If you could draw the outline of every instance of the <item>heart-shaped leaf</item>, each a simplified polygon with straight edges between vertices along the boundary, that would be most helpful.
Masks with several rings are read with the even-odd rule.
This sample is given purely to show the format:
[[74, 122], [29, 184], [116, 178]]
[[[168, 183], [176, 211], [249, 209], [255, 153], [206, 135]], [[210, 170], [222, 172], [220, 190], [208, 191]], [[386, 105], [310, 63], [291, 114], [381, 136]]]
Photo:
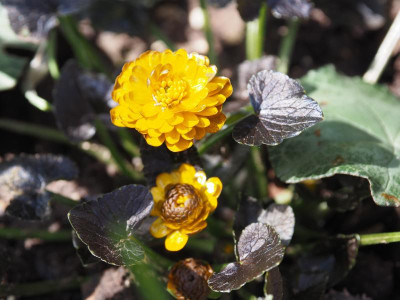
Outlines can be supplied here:
[[81, 240], [88, 246], [93, 255], [108, 263], [116, 265], [133, 265], [142, 261], [145, 254], [144, 249], [135, 237], [134, 233], [140, 225], [143, 219], [149, 215], [153, 205], [152, 195], [146, 187], [139, 185], [126, 185], [110, 193], [104, 195], [97, 200], [84, 203], [72, 209], [68, 215], [69, 221]]
[[46, 185], [51, 182], [60, 179], [70, 180], [76, 177], [78, 172], [74, 163], [67, 158], [48, 154], [42, 154], [40, 155], [21, 155], [5, 162], [0, 163], [0, 201], [4, 202], [8, 214], [19, 218], [31, 220], [39, 220], [44, 218], [49, 215], [50, 211], [49, 203], [50, 195], [45, 189]]
[[265, 282], [264, 289], [265, 299], [268, 299], [269, 296], [273, 296], [273, 300], [281, 300], [283, 297], [283, 286], [282, 277], [278, 267], [276, 267], [268, 271], [265, 275]]
[[301, 81], [310, 91], [310, 95], [319, 101], [326, 115], [325, 120], [312, 129], [305, 132], [300, 136], [286, 141], [281, 146], [269, 148], [270, 159], [278, 177], [284, 181], [292, 183], [331, 176], [335, 174], [345, 174], [362, 177], [368, 179], [373, 198], [378, 205], [391, 206], [400, 206], [400, 124], [399, 120], [400, 110], [400, 102], [384, 87], [377, 85], [373, 86], [363, 82], [360, 78], [351, 78], [337, 74], [333, 67], [325, 67], [315, 71], [311, 71]]
[[299, 266], [301, 273], [298, 279], [298, 290], [305, 290], [319, 283], [323, 278], [328, 277], [327, 285], [331, 287], [341, 281], [355, 265], [359, 246], [359, 236], [346, 236], [334, 238], [315, 244], [313, 248], [306, 252], [298, 261]]
[[49, 30], [54, 27], [57, 23], [55, 19], [58, 14], [66, 14], [75, 13], [83, 9], [88, 6], [91, 0], [37, 0], [33, 1], [17, 0], [3, 0], [3, 5], [7, 10], [11, 25], [13, 29], [16, 33], [40, 38], [41, 37], [46, 37]]
[[96, 130], [94, 124], [93, 124], [95, 116], [92, 108], [82, 93], [78, 83], [79, 77], [82, 73], [82, 70], [75, 61], [70, 60], [63, 66], [60, 79], [57, 83], [53, 91], [54, 103], [54, 114], [56, 118], [58, 126], [63, 130], [67, 137], [73, 141], [80, 141], [90, 139], [95, 134]]
[[229, 292], [238, 289], [248, 282], [279, 265], [284, 255], [284, 248], [281, 243], [278, 235], [272, 227], [261, 223], [253, 223], [246, 227], [243, 231], [236, 246], [239, 259], [239, 262], [230, 263], [221, 271], [212, 275], [208, 281], [210, 288], [215, 291], [222, 292]]
[[248, 225], [252, 223], [261, 223], [272, 226], [279, 235], [281, 241], [284, 246], [288, 246], [294, 233], [295, 219], [292, 207], [285, 205], [281, 205], [273, 203], [269, 205], [267, 209], [263, 209], [256, 199], [249, 197], [242, 199], [239, 209], [235, 216], [234, 229], [236, 241], [241, 231]]
[[248, 117], [238, 123], [233, 130], [233, 138], [239, 143], [254, 146], [260, 146], [261, 144], [272, 145], [276, 145], [280, 143], [285, 139], [299, 135], [303, 130], [314, 125], [323, 119], [323, 115], [321, 109], [316, 101], [305, 95], [303, 87], [296, 81], [281, 73], [269, 70], [270, 71], [262, 71], [253, 76], [249, 81], [248, 88], [251, 102], [256, 114]]
[[310, 15], [311, 10], [312, 6], [308, 0], [268, 0], [268, 4], [271, 9], [274, 16], [278, 18], [283, 18], [287, 19], [298, 18], [307, 19]]

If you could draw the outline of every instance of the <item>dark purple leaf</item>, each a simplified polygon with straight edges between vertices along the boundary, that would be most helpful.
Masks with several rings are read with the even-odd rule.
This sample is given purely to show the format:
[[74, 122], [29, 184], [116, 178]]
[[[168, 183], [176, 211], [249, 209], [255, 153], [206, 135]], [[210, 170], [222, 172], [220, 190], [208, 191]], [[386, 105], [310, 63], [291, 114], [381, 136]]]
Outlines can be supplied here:
[[260, 146], [261, 144], [272, 145], [276, 145], [280, 143], [285, 139], [299, 135], [304, 130], [314, 125], [323, 119], [323, 113], [317, 102], [305, 95], [303, 87], [296, 81], [281, 73], [273, 71], [262, 71], [252, 77], [249, 82], [248, 87], [251, 102], [256, 114], [248, 117], [237, 124], [233, 131], [233, 138], [239, 143], [254, 146]]
[[4, 202], [7, 208], [6, 212], [11, 215], [19, 218], [33, 220], [39, 220], [44, 218], [50, 214], [50, 208], [48, 204], [51, 195], [45, 190], [46, 185], [51, 182], [60, 179], [70, 180], [76, 177], [78, 172], [76, 166], [72, 161], [65, 157], [48, 154], [42, 154], [40, 155], [21, 155], [10, 160], [0, 164], [0, 201]]
[[267, 300], [269, 296], [273, 296], [273, 300], [282, 300], [283, 296], [283, 286], [282, 277], [278, 267], [275, 267], [269, 271], [265, 274], [265, 278], [264, 293], [266, 297]]
[[142, 261], [145, 255], [144, 250], [134, 235], [142, 220], [149, 215], [153, 205], [152, 195], [146, 187], [139, 185], [126, 185], [110, 193], [104, 195], [97, 200], [84, 203], [72, 209], [68, 215], [69, 221], [80, 239], [86, 244], [93, 255], [108, 263], [116, 265], [133, 265]]
[[222, 292], [228, 292], [238, 289], [248, 282], [279, 265], [284, 255], [284, 248], [281, 244], [279, 237], [275, 230], [270, 226], [259, 223], [253, 223], [245, 228], [242, 233], [236, 246], [239, 260], [238, 262], [230, 263], [221, 271], [212, 275], [208, 281], [210, 288], [215, 291]]
[[310, 15], [312, 4], [307, 0], [268, 0], [268, 4], [271, 9], [274, 16], [278, 18], [286, 18], [284, 19], [298, 18], [307, 19]]

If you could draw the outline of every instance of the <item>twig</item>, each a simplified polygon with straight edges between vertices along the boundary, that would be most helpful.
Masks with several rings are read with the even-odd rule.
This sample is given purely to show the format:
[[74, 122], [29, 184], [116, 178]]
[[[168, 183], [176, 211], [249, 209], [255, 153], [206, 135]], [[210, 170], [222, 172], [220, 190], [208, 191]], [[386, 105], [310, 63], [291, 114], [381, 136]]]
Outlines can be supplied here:
[[398, 42], [400, 38], [400, 11], [399, 11], [384, 39], [379, 48], [369, 68], [363, 77], [363, 80], [368, 83], [373, 84], [377, 83], [388, 61], [392, 54], [394, 49]]

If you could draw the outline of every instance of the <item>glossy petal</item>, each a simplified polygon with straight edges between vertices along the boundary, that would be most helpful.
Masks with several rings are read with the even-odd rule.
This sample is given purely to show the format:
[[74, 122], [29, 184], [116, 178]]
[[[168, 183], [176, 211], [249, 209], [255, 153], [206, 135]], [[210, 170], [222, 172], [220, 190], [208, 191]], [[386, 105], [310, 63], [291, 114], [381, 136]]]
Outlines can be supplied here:
[[188, 240], [188, 235], [184, 234], [179, 231], [174, 231], [168, 235], [165, 241], [165, 246], [167, 250], [172, 251], [178, 251], [182, 249], [186, 244]]
[[165, 225], [161, 218], [157, 218], [152, 224], [150, 228], [150, 233], [156, 238], [162, 238], [166, 236], [170, 233], [171, 230], [167, 227]]

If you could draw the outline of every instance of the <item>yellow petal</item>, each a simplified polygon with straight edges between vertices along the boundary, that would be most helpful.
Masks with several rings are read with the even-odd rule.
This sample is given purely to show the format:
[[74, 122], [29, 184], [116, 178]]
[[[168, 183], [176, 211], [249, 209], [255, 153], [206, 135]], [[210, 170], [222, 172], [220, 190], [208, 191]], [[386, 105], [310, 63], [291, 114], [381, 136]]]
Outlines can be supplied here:
[[175, 113], [169, 120], [168, 118], [168, 122], [169, 124], [174, 126], [179, 124], [183, 122], [184, 120], [183, 114], [181, 113]]
[[202, 116], [210, 116], [214, 115], [218, 113], [218, 109], [215, 107], [210, 107], [206, 108], [202, 111], [201, 112], [197, 112], [196, 114]]
[[170, 251], [178, 251], [182, 249], [186, 244], [188, 240], [188, 235], [184, 234], [179, 231], [174, 231], [168, 235], [165, 241], [165, 248]]
[[121, 127], [126, 127], [135, 128], [136, 121], [142, 117], [138, 114], [136, 114], [132, 112], [127, 108], [120, 105], [115, 107], [110, 111], [111, 120], [114, 125]]
[[180, 124], [176, 126], [176, 130], [181, 134], [184, 134], [190, 131], [191, 131], [192, 128], [191, 127], [187, 127], [181, 124]]
[[164, 123], [159, 129], [160, 132], [164, 133], [171, 132], [174, 128], [175, 127], [169, 124], [167, 123], [169, 122], [164, 122]]
[[157, 147], [161, 146], [162, 144], [165, 140], [165, 136], [163, 135], [162, 135], [158, 137], [152, 137], [148, 135], [143, 136], [145, 137], [146, 141], [150, 146]]
[[209, 178], [206, 182], [206, 194], [207, 194], [213, 197], [218, 197], [220, 194], [222, 190], [222, 183], [218, 177], [211, 177], [213, 178]]
[[190, 184], [192, 184], [194, 179], [195, 179], [196, 170], [195, 169], [192, 165], [186, 164], [182, 164], [179, 169], [180, 177], [180, 182]]
[[164, 200], [165, 196], [164, 189], [159, 187], [160, 186], [156, 186], [151, 188], [151, 193], [153, 197], [153, 201], [156, 203], [160, 201]]
[[196, 130], [194, 127], [192, 130], [185, 134], [180, 135], [183, 137], [181, 138], [183, 138], [190, 141], [191, 140], [193, 140], [196, 134]]
[[198, 232], [206, 228], [207, 226], [207, 225], [206, 221], [202, 220], [200, 220], [197, 223], [188, 227], [186, 227], [180, 230], [183, 234], [193, 234]]
[[180, 135], [175, 129], [170, 132], [166, 133], [165, 132], [166, 141], [171, 144], [174, 144], [178, 142], [180, 138]]
[[180, 152], [185, 150], [189, 148], [193, 145], [193, 141], [189, 141], [182, 138], [175, 144], [171, 144], [167, 142], [166, 143], [167, 148], [171, 151], [174, 152]]
[[207, 179], [206, 175], [204, 171], [197, 171], [194, 176], [196, 181], [201, 185], [204, 185], [205, 184]]
[[165, 190], [165, 187], [169, 185], [170, 184], [176, 183], [174, 180], [173, 176], [172, 176], [168, 173], [162, 173], [158, 175], [156, 179], [156, 183], [157, 187], [162, 188], [160, 189]]
[[190, 128], [196, 126], [199, 122], [199, 121], [198, 117], [194, 114], [190, 112], [183, 112], [184, 120], [182, 123], [183, 126], [190, 127]]
[[213, 133], [217, 132], [221, 129], [224, 124], [226, 120], [226, 116], [222, 113], [217, 114], [219, 115], [212, 116], [209, 118], [211, 123], [210, 126], [207, 127], [206, 130], [209, 133]]
[[162, 219], [161, 218], [157, 218], [152, 224], [150, 228], [150, 233], [156, 238], [162, 238], [166, 236], [171, 230], [167, 227], [165, 225]]
[[204, 128], [209, 126], [211, 122], [210, 121], [207, 117], [199, 116], [198, 119], [199, 117], [199, 122], [196, 126], [196, 127], [200, 127]]
[[148, 131], [148, 135], [151, 137], [160, 137], [162, 133], [160, 132], [156, 129], [150, 128]]
[[194, 138], [194, 139], [199, 140], [203, 138], [205, 136], [206, 130], [203, 128], [196, 127], [196, 134]]

